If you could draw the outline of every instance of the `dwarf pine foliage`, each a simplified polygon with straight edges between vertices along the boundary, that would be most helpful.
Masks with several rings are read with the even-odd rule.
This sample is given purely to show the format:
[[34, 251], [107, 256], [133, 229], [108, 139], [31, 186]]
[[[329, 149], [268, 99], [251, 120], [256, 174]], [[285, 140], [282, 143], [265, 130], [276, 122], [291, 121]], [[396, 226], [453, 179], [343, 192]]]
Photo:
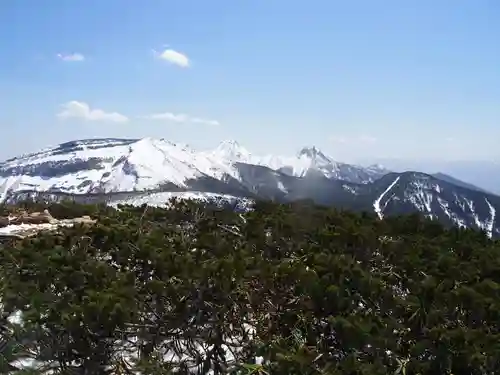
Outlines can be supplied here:
[[[0, 374], [271, 374], [354, 374], [375, 375], [398, 374], [496, 374], [500, 366], [500, 243], [488, 239], [484, 233], [457, 228], [447, 229], [432, 221], [414, 215], [380, 220], [370, 214], [357, 214], [303, 203], [283, 204], [257, 201], [252, 211], [244, 214], [179, 200], [168, 209], [125, 206], [114, 209], [103, 205], [85, 206], [72, 203], [53, 204], [48, 208], [54, 217], [64, 218], [88, 215], [98, 220], [95, 225], [79, 225], [23, 239], [3, 238], [0, 245]], [[30, 210], [46, 208], [42, 203], [23, 205]], [[3, 213], [16, 208], [2, 207]]]

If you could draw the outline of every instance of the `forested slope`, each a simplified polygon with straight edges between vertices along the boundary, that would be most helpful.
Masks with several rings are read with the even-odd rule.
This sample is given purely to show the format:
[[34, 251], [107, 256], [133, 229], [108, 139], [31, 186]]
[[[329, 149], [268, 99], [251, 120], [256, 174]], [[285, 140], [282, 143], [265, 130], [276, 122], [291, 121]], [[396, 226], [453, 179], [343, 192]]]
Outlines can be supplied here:
[[500, 366], [500, 243], [488, 239], [484, 233], [461, 229], [446, 230], [437, 223], [413, 215], [379, 220], [371, 215], [350, 213], [299, 203], [283, 205], [259, 201], [253, 211], [243, 214], [207, 208], [185, 200], [170, 209], [123, 206], [116, 210], [106, 206], [52, 205], [49, 211], [58, 218], [88, 215], [98, 220], [95, 225], [69, 228], [24, 239], [4, 239], [0, 247], [0, 293], [3, 307], [0, 373], [20, 373], [20, 367], [30, 367], [30, 373], [119, 374], [225, 373], [240, 374], [496, 374]]

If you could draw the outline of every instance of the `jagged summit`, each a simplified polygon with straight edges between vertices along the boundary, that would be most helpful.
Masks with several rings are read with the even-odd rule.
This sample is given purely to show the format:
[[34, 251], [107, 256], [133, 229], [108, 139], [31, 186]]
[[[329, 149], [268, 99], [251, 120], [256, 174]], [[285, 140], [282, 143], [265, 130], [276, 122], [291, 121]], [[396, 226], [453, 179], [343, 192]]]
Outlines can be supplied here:
[[320, 158], [325, 159], [329, 159], [322, 151], [315, 146], [306, 146], [308, 147], [303, 147], [298, 153], [298, 157], [305, 156], [314, 159]]
[[328, 156], [315, 146], [305, 147], [300, 150], [298, 154], [298, 158], [303, 159], [308, 159], [310, 162], [310, 167], [314, 169], [318, 169], [325, 165], [332, 165], [337, 164], [333, 159]]

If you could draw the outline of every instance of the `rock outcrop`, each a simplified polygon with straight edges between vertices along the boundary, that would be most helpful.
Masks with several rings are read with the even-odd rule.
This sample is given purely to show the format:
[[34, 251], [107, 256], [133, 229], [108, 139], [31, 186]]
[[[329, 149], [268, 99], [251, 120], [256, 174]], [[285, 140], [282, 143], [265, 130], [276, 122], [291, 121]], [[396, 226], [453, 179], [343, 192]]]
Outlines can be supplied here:
[[55, 219], [47, 209], [42, 212], [36, 212], [28, 213], [25, 211], [18, 212], [14, 215], [6, 217], [0, 217], [0, 237], [13, 237], [22, 238], [35, 235], [41, 231], [51, 231], [56, 230], [61, 227], [66, 227], [78, 224], [91, 225], [97, 222], [89, 216], [85, 216], [68, 219]]

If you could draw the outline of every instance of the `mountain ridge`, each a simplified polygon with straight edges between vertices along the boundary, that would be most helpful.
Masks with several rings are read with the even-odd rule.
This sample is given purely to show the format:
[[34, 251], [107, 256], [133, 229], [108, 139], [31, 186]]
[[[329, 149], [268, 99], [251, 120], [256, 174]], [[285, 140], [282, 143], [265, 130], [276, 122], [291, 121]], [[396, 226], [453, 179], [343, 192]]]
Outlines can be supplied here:
[[253, 155], [236, 141], [222, 141], [215, 150], [197, 151], [187, 145], [154, 138], [130, 139], [111, 138], [72, 141], [7, 160], [0, 164], [0, 202], [13, 203], [24, 198], [49, 197], [54, 200], [64, 196], [79, 200], [104, 201], [113, 204], [132, 202], [148, 202], [148, 193], [156, 205], [174, 196], [213, 201], [223, 204], [247, 204], [249, 200], [266, 199], [284, 202], [307, 199], [319, 204], [337, 206], [341, 208], [374, 212], [381, 220], [384, 216], [416, 212], [448, 224], [482, 229], [491, 237], [500, 235], [500, 225], [495, 215], [500, 208], [500, 197], [486, 192], [469, 188], [466, 183], [458, 183], [452, 178], [440, 179], [435, 176], [415, 171], [396, 173], [377, 165], [365, 167], [335, 161], [315, 146], [304, 147], [293, 157]]

